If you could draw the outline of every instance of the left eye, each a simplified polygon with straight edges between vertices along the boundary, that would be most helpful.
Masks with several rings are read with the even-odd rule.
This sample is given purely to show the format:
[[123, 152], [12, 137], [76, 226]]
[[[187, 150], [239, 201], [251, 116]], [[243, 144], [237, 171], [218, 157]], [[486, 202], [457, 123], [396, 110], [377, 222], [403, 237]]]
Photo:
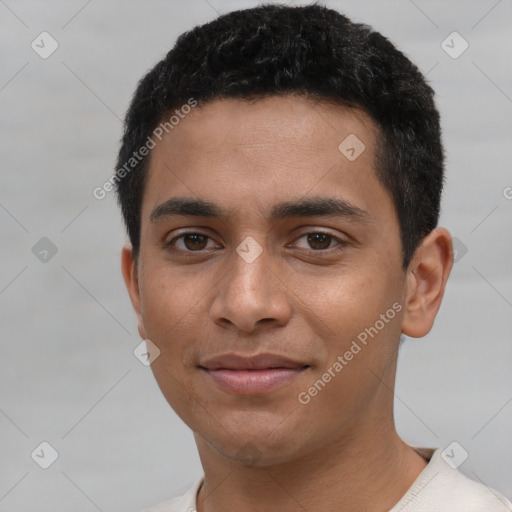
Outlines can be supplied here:
[[298, 240], [306, 238], [306, 242], [310, 247], [302, 247], [300, 248], [310, 249], [310, 248], [316, 251], [326, 250], [332, 248], [331, 244], [334, 240], [336, 242], [335, 246], [342, 245], [341, 240], [327, 233], [321, 232], [314, 232], [312, 233], [307, 233], [299, 238]]

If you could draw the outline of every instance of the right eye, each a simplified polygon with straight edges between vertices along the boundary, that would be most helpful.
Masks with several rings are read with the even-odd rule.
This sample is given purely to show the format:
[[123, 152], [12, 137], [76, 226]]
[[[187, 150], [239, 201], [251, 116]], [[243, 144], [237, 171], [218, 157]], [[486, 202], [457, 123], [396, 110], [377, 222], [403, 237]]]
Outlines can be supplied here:
[[213, 242], [213, 240], [208, 236], [204, 234], [196, 232], [187, 232], [175, 237], [165, 244], [166, 247], [171, 247], [179, 251], [188, 252], [199, 252], [209, 248], [207, 246], [209, 240]]

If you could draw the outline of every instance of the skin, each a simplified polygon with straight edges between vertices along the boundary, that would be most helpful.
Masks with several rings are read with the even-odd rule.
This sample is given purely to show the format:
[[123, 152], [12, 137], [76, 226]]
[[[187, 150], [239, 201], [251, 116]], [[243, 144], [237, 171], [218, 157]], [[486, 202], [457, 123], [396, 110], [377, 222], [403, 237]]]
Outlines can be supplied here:
[[[320, 511], [328, 510], [387, 511], [404, 495], [427, 462], [399, 438], [393, 422], [393, 393], [400, 333], [413, 337], [425, 336], [433, 325], [452, 265], [452, 246], [449, 231], [439, 227], [424, 238], [407, 269], [403, 271], [399, 225], [391, 196], [376, 178], [374, 160], [377, 128], [365, 112], [291, 95], [250, 101], [233, 99], [216, 100], [193, 110], [153, 149], [142, 207], [141, 244], [136, 266], [130, 244], [122, 249], [123, 276], [137, 317], [140, 337], [149, 339], [162, 351], [151, 367], [167, 402], [193, 431], [206, 478], [197, 497], [197, 511], [241, 510]], [[231, 352], [248, 356], [265, 352], [279, 353], [310, 366], [282, 388], [258, 395], [233, 394], [220, 389], [197, 366], [207, 358]], [[322, 197], [340, 198], [367, 213], [366, 219], [328, 216], [299, 216], [269, 222], [265, 216], [275, 203]], [[298, 401], [299, 392], [307, 391], [367, 327], [373, 326], [396, 302], [403, 307], [333, 379], [305, 405]], [[229, 214], [225, 220], [191, 216], [162, 216], [151, 221], [152, 210], [173, 196], [214, 201]], [[337, 148], [350, 133], [365, 143], [365, 149], [355, 161], [349, 161]], [[250, 235], [264, 250], [252, 263], [245, 261], [235, 250]], [[185, 238], [174, 239], [185, 231], [203, 234], [210, 238]], [[327, 232], [331, 237], [310, 240], [307, 233]]]

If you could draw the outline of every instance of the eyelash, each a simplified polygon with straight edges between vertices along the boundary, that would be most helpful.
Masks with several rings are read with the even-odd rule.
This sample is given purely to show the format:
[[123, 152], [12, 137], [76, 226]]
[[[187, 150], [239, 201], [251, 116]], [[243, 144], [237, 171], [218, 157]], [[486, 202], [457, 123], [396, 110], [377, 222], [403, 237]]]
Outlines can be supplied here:
[[[313, 231], [305, 233], [295, 240], [298, 240], [309, 235], [320, 234], [328, 236], [331, 240], [336, 242], [335, 246], [324, 249], [317, 250], [313, 249], [301, 249], [307, 251], [308, 250], [317, 254], [326, 253], [330, 253], [337, 250], [342, 250], [346, 244], [348, 243], [331, 234], [323, 231]], [[172, 249], [183, 254], [190, 255], [201, 254], [208, 250], [204, 249], [193, 251], [186, 249], [175, 249], [174, 243], [178, 240], [190, 235], [199, 235], [211, 240], [213, 239], [204, 233], [193, 231], [185, 232], [175, 237], [168, 242], [164, 243], [164, 247]]]

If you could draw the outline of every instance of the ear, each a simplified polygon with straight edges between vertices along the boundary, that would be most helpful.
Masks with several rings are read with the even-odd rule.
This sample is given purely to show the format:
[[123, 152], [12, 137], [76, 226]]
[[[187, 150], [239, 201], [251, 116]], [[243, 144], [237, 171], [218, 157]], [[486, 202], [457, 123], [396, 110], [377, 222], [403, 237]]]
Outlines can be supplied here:
[[134, 259], [132, 244], [126, 244], [122, 250], [122, 272], [125, 284], [133, 307], [137, 315], [138, 327], [138, 332], [142, 339], [146, 339], [147, 338], [143, 322], [141, 310], [140, 287], [139, 288], [138, 271]]
[[453, 247], [450, 233], [445, 228], [436, 228], [424, 238], [416, 250], [407, 270], [405, 296], [405, 311], [402, 323], [402, 332], [406, 335], [412, 337], [422, 337], [430, 332], [443, 297], [447, 280], [453, 265]]

